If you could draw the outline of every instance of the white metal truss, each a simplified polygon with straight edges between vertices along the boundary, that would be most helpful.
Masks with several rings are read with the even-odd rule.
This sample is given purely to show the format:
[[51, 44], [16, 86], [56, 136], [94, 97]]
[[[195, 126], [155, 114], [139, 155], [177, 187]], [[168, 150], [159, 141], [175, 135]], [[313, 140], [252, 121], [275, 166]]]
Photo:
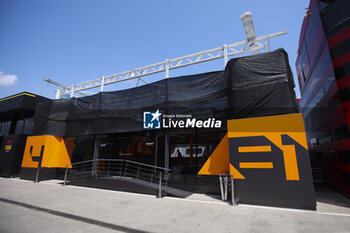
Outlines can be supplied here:
[[[44, 79], [44, 81], [46, 81], [49, 85], [50, 83], [63, 88], [64, 89], [68, 89], [66, 88], [68, 87], [63, 84], [48, 78]], [[85, 92], [79, 91], [81, 92], [78, 92], [80, 95], [87, 96], [87, 93]], [[56, 99], [58, 98], [56, 95]], [[57, 95], [57, 90], [56, 93]]]
[[56, 99], [62, 98], [63, 95], [73, 97], [75, 92], [76, 93], [82, 94], [82, 91], [98, 87], [100, 87], [100, 91], [103, 91], [104, 86], [120, 82], [134, 79], [138, 79], [137, 84], [141, 81], [146, 84], [148, 83], [140, 77], [142, 77], [156, 73], [165, 72], [165, 78], [169, 78], [169, 70], [175, 69], [191, 65], [209, 61], [217, 59], [224, 58], [225, 65], [227, 63], [230, 56], [240, 55], [247, 53], [252, 53], [254, 54], [258, 52], [262, 49], [266, 49], [267, 52], [270, 51], [269, 39], [278, 36], [284, 35], [288, 32], [284, 31], [255, 38], [254, 40], [247, 40], [227, 45], [204, 51], [173, 59], [167, 59], [161, 62], [123, 72], [108, 76], [104, 76], [100, 78], [82, 83], [64, 87], [61, 89], [56, 90]]
[[86, 90], [100, 87], [100, 91], [102, 92], [105, 85], [115, 84], [116, 83], [126, 81], [134, 81], [137, 79], [136, 87], [140, 81], [146, 84], [148, 83], [140, 77], [142, 77], [162, 72], [165, 72], [165, 78], [169, 78], [169, 72], [170, 70], [213, 60], [223, 58], [224, 59], [225, 66], [230, 56], [240, 55], [247, 53], [257, 54], [261, 49], [265, 49], [268, 53], [270, 50], [269, 38], [285, 35], [287, 33], [285, 30], [277, 33], [267, 35], [256, 38], [255, 30], [252, 18], [251, 12], [245, 12], [241, 17], [247, 38], [247, 40], [227, 45], [227, 43], [220, 47], [204, 51], [173, 59], [166, 59], [165, 61], [127, 71], [112, 75], [103, 77], [93, 80], [69, 86], [67, 86], [49, 79], [44, 80], [62, 88], [57, 90], [56, 91], [56, 99], [69, 96], [72, 98], [75, 94], [86, 95]]
[[85, 90], [100, 87], [100, 91], [103, 91], [104, 86], [120, 82], [134, 79], [138, 79], [138, 82], [148, 83], [140, 77], [142, 77], [156, 73], [165, 72], [165, 78], [169, 78], [169, 70], [175, 69], [191, 65], [209, 61], [217, 59], [224, 58], [225, 65], [227, 63], [230, 56], [240, 55], [247, 53], [255, 53], [262, 49], [266, 49], [267, 52], [270, 51], [269, 39], [278, 36], [284, 35], [288, 32], [284, 31], [255, 38], [254, 40], [247, 40], [227, 45], [204, 51], [173, 59], [167, 59], [161, 62], [123, 72], [108, 76], [104, 76], [100, 78], [82, 83], [64, 87], [64, 88], [56, 90], [56, 99], [62, 98], [64, 95], [67, 96], [73, 97], [75, 93], [81, 94]]

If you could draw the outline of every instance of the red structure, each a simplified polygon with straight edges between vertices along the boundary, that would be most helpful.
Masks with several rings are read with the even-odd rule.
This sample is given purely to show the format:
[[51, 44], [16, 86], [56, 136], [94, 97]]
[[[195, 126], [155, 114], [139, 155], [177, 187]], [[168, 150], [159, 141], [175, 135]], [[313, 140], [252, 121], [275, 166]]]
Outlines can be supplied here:
[[306, 127], [308, 142], [310, 150], [311, 159], [313, 167], [317, 167], [322, 169], [324, 183], [335, 189], [350, 198], [350, 10], [350, 0], [310, 0], [310, 4], [308, 8], [303, 22], [299, 42], [298, 55], [296, 66], [301, 93], [300, 108], [303, 114]]

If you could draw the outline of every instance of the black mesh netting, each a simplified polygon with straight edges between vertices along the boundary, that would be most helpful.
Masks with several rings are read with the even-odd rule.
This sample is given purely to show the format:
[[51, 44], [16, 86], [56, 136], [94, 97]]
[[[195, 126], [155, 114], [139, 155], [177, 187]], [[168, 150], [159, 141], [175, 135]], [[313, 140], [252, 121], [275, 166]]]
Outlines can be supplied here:
[[125, 90], [110, 92], [104, 92], [91, 96], [79, 98], [53, 100], [39, 104], [36, 110], [34, 135], [76, 136], [81, 135], [143, 131], [143, 112], [160, 110], [164, 114], [189, 114], [198, 119], [214, 118], [223, 120], [222, 128], [225, 129], [227, 119], [263, 116], [297, 112], [297, 103], [294, 91], [294, 83], [286, 52], [282, 48], [273, 52], [260, 54], [241, 58], [231, 59], [227, 65], [225, 71], [212, 72], [166, 79], [146, 85]]

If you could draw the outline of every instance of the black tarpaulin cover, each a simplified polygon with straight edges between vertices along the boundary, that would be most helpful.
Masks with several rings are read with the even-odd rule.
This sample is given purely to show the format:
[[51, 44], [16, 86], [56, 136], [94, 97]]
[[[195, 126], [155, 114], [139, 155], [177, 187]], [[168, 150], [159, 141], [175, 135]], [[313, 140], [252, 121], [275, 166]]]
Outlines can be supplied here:
[[228, 105], [229, 111], [228, 115], [229, 119], [274, 115], [290, 113], [294, 113], [298, 111], [298, 106], [294, 89], [295, 86], [292, 73], [289, 65], [287, 53], [282, 48], [273, 52], [259, 54], [252, 56], [238, 58], [230, 60], [227, 65], [225, 71], [225, 77], [227, 81], [228, 95]]
[[96, 134], [143, 131], [143, 111], [154, 111], [158, 109], [164, 114], [189, 114], [198, 119], [214, 118], [223, 120], [222, 130], [226, 130], [226, 119], [273, 115], [297, 112], [297, 104], [294, 91], [294, 83], [286, 52], [282, 48], [273, 52], [233, 59], [227, 65], [225, 71], [212, 72], [166, 79], [146, 85], [125, 90], [110, 92], [104, 92], [88, 97], [54, 100], [39, 104], [36, 111], [34, 127], [34, 135], [74, 136]]

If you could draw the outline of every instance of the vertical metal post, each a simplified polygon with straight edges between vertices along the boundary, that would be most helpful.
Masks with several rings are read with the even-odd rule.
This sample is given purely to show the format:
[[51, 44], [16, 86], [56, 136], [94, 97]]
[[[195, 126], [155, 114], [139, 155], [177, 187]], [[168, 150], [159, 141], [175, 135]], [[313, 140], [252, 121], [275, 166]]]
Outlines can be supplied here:
[[162, 196], [162, 172], [160, 172], [159, 179], [159, 187], [158, 198], [161, 198]]
[[122, 176], [122, 174], [124, 166], [125, 161], [124, 159], [120, 167], [120, 179]]
[[154, 170], [152, 170], [150, 182], [151, 184], [153, 179], [153, 174]]
[[266, 51], [269, 52], [271, 51], [269, 40], [269, 39], [268, 35], [267, 38], [263, 41], [265, 41]]
[[154, 150], [155, 155], [155, 159], [154, 166], [157, 166], [158, 152], [158, 137], [156, 134], [155, 141], [155, 152]]
[[66, 186], [67, 175], [68, 171], [68, 167], [66, 164], [66, 167], [64, 179], [64, 186]]
[[225, 67], [228, 62], [228, 48], [227, 44], [224, 44], [223, 47], [224, 55], [224, 57]]
[[91, 174], [93, 178], [94, 177], [97, 176], [98, 159], [99, 155], [100, 138], [97, 136], [96, 135], [94, 145], [93, 158]]
[[[199, 171], [198, 164], [198, 130], [196, 127], [195, 132], [195, 145], [196, 151], [195, 156], [196, 154], [195, 165], [196, 166], [195, 169], [196, 173]], [[195, 184], [198, 184], [198, 176], [196, 175], [195, 178]]]
[[127, 168], [127, 163], [125, 163], [124, 177], [125, 179]]
[[220, 188], [222, 201], [224, 201], [224, 193], [223, 180], [222, 176], [220, 173], [219, 178]]
[[55, 99], [60, 99], [60, 90], [56, 90], [56, 95]]
[[[164, 154], [165, 158], [164, 159], [164, 167], [167, 169], [169, 169], [169, 136], [168, 132], [165, 132], [165, 137]], [[168, 180], [168, 170], [165, 170], [164, 175], [166, 180], [167, 178]]]
[[38, 164], [36, 176], [35, 183], [38, 183], [39, 182], [39, 178], [41, 166], [42, 161], [45, 147], [45, 145], [42, 145], [41, 147], [40, 158]]
[[137, 176], [136, 178], [138, 179], [139, 175], [140, 165], [138, 165]]
[[231, 203], [229, 204], [236, 205], [235, 201], [235, 197], [234, 184], [234, 176], [232, 175], [230, 176], [231, 182]]
[[72, 85], [71, 90], [70, 98], [74, 97], [74, 85]]
[[101, 87], [100, 91], [103, 92], [104, 86], [105, 78], [104, 75], [101, 79]]
[[35, 183], [38, 183], [39, 182], [39, 178], [40, 168], [41, 166], [40, 161], [38, 164], [36, 176]]
[[228, 193], [228, 175], [224, 175], [224, 197], [225, 201], [227, 201]]
[[169, 78], [169, 59], [166, 59], [165, 64], [166, 68], [165, 66], [166, 71], [165, 69], [165, 74], [166, 78]]

